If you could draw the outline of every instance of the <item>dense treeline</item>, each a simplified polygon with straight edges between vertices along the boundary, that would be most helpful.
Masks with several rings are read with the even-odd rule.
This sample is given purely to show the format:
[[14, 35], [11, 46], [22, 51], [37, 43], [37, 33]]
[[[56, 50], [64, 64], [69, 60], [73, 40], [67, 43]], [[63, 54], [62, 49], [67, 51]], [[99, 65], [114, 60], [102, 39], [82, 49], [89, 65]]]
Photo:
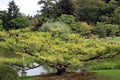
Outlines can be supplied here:
[[110, 36], [108, 37], [120, 36], [120, 19], [119, 21], [120, 15], [120, 4], [119, 0], [80, 0], [41, 0], [37, 3], [41, 6], [41, 10], [37, 12], [41, 13], [34, 16], [27, 16], [27, 17], [19, 12], [19, 8], [18, 7], [15, 3], [14, 1], [11, 1], [8, 6], [9, 6], [8, 11], [2, 11], [0, 15], [0, 30], [4, 29], [7, 30], [14, 29], [18, 29], [28, 27], [32, 30], [35, 31], [40, 31], [42, 26], [47, 23], [48, 25], [51, 24], [59, 23], [58, 27], [61, 23], [61, 22], [65, 23], [68, 27], [67, 28], [71, 29], [71, 32], [74, 33], [79, 33], [83, 35], [84, 36], [93, 36], [93, 35], [104, 38], [105, 37]]
[[[43, 16], [44, 20], [45, 22], [47, 21], [51, 22], [58, 21], [63, 22], [67, 24], [71, 27], [72, 32], [75, 32], [80, 33], [84, 36], [90, 35], [93, 34], [99, 35], [99, 37], [104, 37], [108, 36], [112, 37], [115, 36], [119, 36], [120, 34], [120, 27], [119, 12], [120, 14], [119, 9], [120, 5], [119, 1], [112, 0], [106, 1], [108, 2], [101, 0], [68, 0], [50, 0], [42, 1], [43, 0], [39, 1], [39, 4], [44, 4], [44, 6], [42, 6], [42, 10], [40, 11], [41, 13], [41, 20]], [[38, 28], [43, 24], [39, 24], [38, 26]], [[89, 25], [89, 27], [84, 27], [87, 25]], [[85, 32], [87, 33], [82, 33]], [[106, 27], [107, 26], [109, 27]]]

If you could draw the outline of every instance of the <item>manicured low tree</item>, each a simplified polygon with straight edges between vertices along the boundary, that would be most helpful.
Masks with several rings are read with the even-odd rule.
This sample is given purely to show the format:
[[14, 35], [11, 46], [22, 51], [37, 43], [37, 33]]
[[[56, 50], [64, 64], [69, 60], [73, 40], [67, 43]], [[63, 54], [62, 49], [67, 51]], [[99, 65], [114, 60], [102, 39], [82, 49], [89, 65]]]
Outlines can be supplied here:
[[[39, 63], [41, 65], [46, 65], [50, 67], [54, 68], [58, 71], [56, 72], [59, 76], [60, 75], [68, 70], [66, 69], [80, 69], [86, 62], [99, 59], [104, 59], [108, 57], [113, 57], [118, 54], [119, 54], [120, 50], [119, 51], [120, 45], [118, 44], [109, 44], [103, 41], [102, 42], [98, 40], [92, 40], [86, 41], [83, 39], [77, 34], [68, 34], [65, 40], [60, 39], [62, 38], [56, 37], [52, 37], [51, 33], [45, 32], [26, 32], [11, 30], [13, 31], [5, 32], [7, 36], [3, 38], [5, 41], [0, 42], [0, 47], [14, 51], [15, 53], [31, 59], [32, 60]], [[5, 36], [4, 34], [3, 36]]]

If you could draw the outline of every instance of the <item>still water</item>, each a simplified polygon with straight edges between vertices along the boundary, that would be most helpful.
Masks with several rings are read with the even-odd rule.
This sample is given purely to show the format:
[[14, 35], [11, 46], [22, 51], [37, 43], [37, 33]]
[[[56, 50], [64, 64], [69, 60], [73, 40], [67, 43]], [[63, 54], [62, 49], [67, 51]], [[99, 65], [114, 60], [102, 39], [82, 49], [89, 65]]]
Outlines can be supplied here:
[[[45, 74], [47, 73], [47, 69], [46, 71], [43, 66], [39, 66], [41, 67], [33, 68], [35, 69], [26, 70], [26, 76], [34, 76], [38, 75]], [[21, 72], [23, 71], [19, 70], [21, 71], [18, 71], [19, 76], [21, 76]]]

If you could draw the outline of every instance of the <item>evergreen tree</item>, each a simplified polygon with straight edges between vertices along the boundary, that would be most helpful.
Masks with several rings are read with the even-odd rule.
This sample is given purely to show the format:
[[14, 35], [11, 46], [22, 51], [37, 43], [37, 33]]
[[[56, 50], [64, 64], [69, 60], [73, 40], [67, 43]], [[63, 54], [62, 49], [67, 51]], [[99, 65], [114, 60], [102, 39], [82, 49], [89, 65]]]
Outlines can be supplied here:
[[54, 14], [54, 9], [53, 8], [54, 4], [54, 0], [41, 0], [37, 3], [40, 5], [42, 5], [42, 7], [41, 11], [40, 11], [42, 16], [45, 18], [52, 18]]
[[27, 18], [20, 13], [19, 10], [18, 6], [15, 4], [14, 0], [10, 1], [12, 2], [9, 2], [8, 7], [8, 11], [4, 11], [3, 16], [2, 14], [3, 28], [7, 30], [13, 29], [16, 29], [23, 28], [28, 26], [28, 23]]
[[8, 15], [9, 19], [11, 19], [16, 18], [19, 13], [19, 9], [17, 5], [15, 4], [14, 0], [13, 0], [9, 3], [8, 7], [9, 5], [8, 11]]
[[64, 14], [73, 15], [74, 11], [74, 7], [73, 2], [72, 0], [59, 0], [59, 5], [61, 13]]

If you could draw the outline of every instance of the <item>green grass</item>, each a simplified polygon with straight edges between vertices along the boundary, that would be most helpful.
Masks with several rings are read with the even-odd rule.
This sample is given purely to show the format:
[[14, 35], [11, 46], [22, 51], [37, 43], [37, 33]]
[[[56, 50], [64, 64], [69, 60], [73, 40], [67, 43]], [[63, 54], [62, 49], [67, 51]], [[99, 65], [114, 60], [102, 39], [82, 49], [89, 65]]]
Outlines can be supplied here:
[[116, 38], [106, 39], [110, 42], [120, 42], [120, 37], [114, 37]]
[[101, 78], [105, 77], [103, 78], [108, 78], [106, 79], [105, 80], [109, 79], [107, 80], [120, 80], [120, 69], [115, 69], [113, 70], [101, 70], [97, 71], [98, 73], [97, 72], [97, 77]]

